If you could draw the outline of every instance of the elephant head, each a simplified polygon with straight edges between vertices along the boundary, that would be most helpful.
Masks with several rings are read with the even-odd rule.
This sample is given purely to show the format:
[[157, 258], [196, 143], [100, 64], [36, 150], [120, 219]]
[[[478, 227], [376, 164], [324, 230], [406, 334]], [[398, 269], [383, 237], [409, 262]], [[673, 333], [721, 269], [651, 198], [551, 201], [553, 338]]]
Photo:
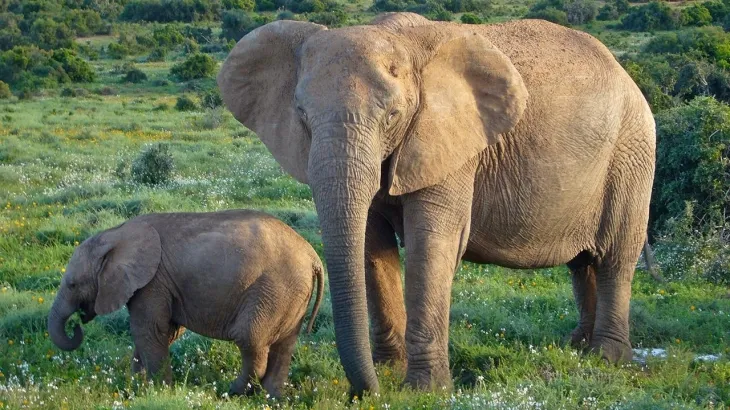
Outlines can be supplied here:
[[90, 321], [98, 314], [107, 314], [119, 309], [131, 298], [134, 292], [147, 284], [154, 277], [160, 261], [161, 251], [160, 239], [156, 230], [144, 222], [132, 221], [100, 233], [84, 241], [75, 251], [70, 260], [48, 317], [48, 330], [53, 343], [63, 350], [73, 350], [79, 347], [83, 338], [83, 332], [78, 324], [75, 329], [73, 337], [69, 338], [65, 331], [66, 322], [74, 312], [81, 310], [83, 323]]
[[378, 191], [400, 196], [439, 183], [515, 126], [526, 106], [527, 92], [521, 77], [508, 58], [483, 37], [462, 25], [436, 25], [414, 14], [393, 14], [378, 18], [372, 25], [329, 30], [316, 24], [290, 21], [277, 21], [254, 30], [239, 41], [223, 65], [217, 79], [224, 102], [236, 118], [259, 136], [285, 171], [311, 187], [320, 221], [330, 281], [337, 345], [344, 369], [356, 395], [364, 390], [377, 391], [378, 386], [369, 346], [364, 271], [364, 251], [366, 220], [370, 204]]

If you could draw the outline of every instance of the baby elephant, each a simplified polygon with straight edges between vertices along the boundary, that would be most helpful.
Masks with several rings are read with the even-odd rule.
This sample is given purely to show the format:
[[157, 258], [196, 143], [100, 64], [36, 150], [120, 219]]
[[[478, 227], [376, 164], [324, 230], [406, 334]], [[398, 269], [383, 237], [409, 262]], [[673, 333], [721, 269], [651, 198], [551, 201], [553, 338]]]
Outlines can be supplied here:
[[270, 395], [279, 396], [287, 375], [296, 340], [313, 291], [313, 280], [318, 280], [316, 300], [308, 327], [310, 332], [321, 302], [323, 290], [323, 267], [320, 259], [312, 247], [291, 228], [270, 215], [253, 211], [224, 211], [226, 212], [152, 214], [136, 217], [119, 226], [100, 233], [84, 241], [74, 252], [48, 317], [48, 331], [54, 343], [61, 349], [72, 350], [80, 346], [84, 335], [77, 324], [72, 339], [65, 333], [65, 324], [73, 313], [80, 309], [84, 324], [98, 315], [111, 313], [126, 304], [130, 315], [130, 326], [135, 346], [133, 370], [138, 373], [143, 368], [150, 374], [161, 372], [166, 382], [170, 383], [172, 375], [169, 362], [169, 346], [186, 328], [208, 337], [234, 341], [240, 349], [243, 365], [241, 374], [231, 385], [230, 394], [250, 394], [255, 381], [259, 381]]

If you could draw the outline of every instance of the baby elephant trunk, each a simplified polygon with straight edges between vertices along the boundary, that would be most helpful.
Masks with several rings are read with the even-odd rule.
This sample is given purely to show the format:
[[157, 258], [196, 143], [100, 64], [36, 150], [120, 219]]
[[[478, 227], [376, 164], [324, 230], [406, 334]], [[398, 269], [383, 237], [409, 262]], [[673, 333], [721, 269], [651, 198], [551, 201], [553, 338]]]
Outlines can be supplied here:
[[311, 334], [316, 316], [317, 316], [321, 303], [323, 295], [324, 287], [324, 276], [323, 267], [320, 261], [316, 261], [313, 267], [313, 274], [317, 283], [316, 296], [314, 305], [307, 328], [307, 333]]
[[77, 349], [81, 344], [83, 340], [83, 331], [78, 323], [74, 329], [73, 337], [69, 338], [65, 330], [66, 323], [70, 317], [78, 308], [69, 302], [65, 296], [65, 291], [60, 291], [56, 298], [49, 314], [47, 324], [49, 335], [54, 344], [63, 350], [68, 351]]

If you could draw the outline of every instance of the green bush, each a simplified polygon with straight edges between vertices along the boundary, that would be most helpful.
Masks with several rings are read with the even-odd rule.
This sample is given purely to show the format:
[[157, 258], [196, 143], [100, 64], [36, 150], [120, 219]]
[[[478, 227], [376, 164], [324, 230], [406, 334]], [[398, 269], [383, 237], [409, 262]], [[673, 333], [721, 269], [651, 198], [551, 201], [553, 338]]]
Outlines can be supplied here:
[[347, 21], [347, 14], [342, 11], [334, 11], [330, 12], [312, 13], [308, 17], [308, 21], [318, 24], [324, 25], [328, 27], [340, 27], [344, 25]]
[[58, 85], [73, 82], [90, 82], [94, 80], [95, 73], [89, 64], [77, 56], [73, 51], [66, 49], [60, 49], [49, 52], [33, 47], [16, 47], [11, 50], [0, 52], [0, 80], [6, 83], [20, 95], [26, 95], [40, 89], [57, 87]]
[[269, 22], [268, 18], [243, 11], [244, 10], [228, 10], [223, 14], [222, 21], [222, 27], [221, 38], [238, 41], [241, 38], [258, 27]]
[[194, 111], [198, 109], [198, 107], [194, 100], [187, 96], [183, 95], [179, 97], [178, 96], [175, 107], [178, 111]]
[[217, 64], [214, 58], [209, 55], [197, 53], [187, 58], [184, 62], [176, 64], [170, 69], [170, 74], [180, 80], [185, 81], [194, 79], [207, 78], [212, 76], [215, 72]]
[[730, 229], [727, 217], [730, 213], [730, 152], [730, 107], [717, 101], [711, 97], [698, 97], [687, 104], [661, 112], [656, 116], [657, 130], [657, 162], [651, 210], [653, 232], [661, 232], [666, 229], [668, 220], [686, 215], [686, 203], [692, 203], [693, 218], [690, 224], [691, 230], [707, 235], [712, 234], [718, 229], [723, 228]]
[[695, 3], [681, 10], [681, 16], [683, 25], [692, 26], [703, 26], [711, 24], [713, 20], [713, 18], [709, 10], [703, 5]]
[[587, 23], [593, 21], [596, 17], [598, 13], [598, 4], [593, 0], [572, 0], [563, 5], [568, 23], [578, 25]]
[[212, 109], [222, 106], [223, 104], [222, 98], [218, 89], [219, 88], [215, 88], [203, 93], [200, 95], [201, 105], [203, 108]]
[[253, 0], [223, 0], [222, 2], [223, 8], [228, 9], [240, 9], [246, 11], [253, 11], [257, 3]]
[[147, 75], [141, 70], [137, 68], [133, 68], [127, 72], [124, 78], [124, 82], [133, 83], [139, 83], [143, 82], [147, 80]]
[[481, 18], [478, 16], [472, 13], [464, 13], [460, 18], [461, 22], [465, 24], [481, 24], [482, 22]]
[[165, 59], [167, 52], [164, 48], [158, 47], [152, 50], [148, 56], [147, 59], [148, 62], [160, 62], [165, 61]]
[[144, 149], [134, 160], [131, 167], [131, 176], [133, 181], [147, 185], [159, 185], [167, 183], [171, 179], [174, 166], [173, 158], [170, 152], [168, 144], [155, 144]]
[[185, 37], [177, 26], [173, 24], [165, 24], [153, 30], [152, 38], [154, 41], [154, 45], [168, 49], [181, 44], [185, 41]]
[[8, 99], [12, 97], [13, 95], [8, 84], [2, 81], [0, 81], [0, 99]]
[[539, 10], [531, 11], [524, 17], [530, 19], [541, 19], [565, 26], [569, 26], [566, 12], [552, 7]]
[[666, 4], [658, 1], [653, 1], [648, 4], [633, 8], [622, 20], [621, 27], [626, 30], [639, 31], [672, 30], [679, 28], [681, 24], [681, 15], [679, 11], [674, 10]]
[[190, 22], [210, 20], [214, 20], [220, 13], [220, 3], [215, 1], [201, 0], [132, 0], [127, 2], [120, 16], [122, 20], [137, 22], [141, 21], [156, 22]]
[[720, 27], [714, 26], [682, 30], [678, 32], [664, 33], [653, 38], [648, 42], [644, 48], [645, 52], [657, 54], [663, 54], [672, 53], [677, 54], [690, 53], [701, 56], [719, 65], [724, 68], [730, 68], [730, 34], [725, 33]]

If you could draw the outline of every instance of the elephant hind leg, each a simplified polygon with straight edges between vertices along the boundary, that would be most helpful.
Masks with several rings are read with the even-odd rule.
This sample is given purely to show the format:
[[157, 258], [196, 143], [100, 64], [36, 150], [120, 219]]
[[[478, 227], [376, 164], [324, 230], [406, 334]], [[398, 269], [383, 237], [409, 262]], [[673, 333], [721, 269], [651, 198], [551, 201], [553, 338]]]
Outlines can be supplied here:
[[596, 313], [596, 301], [597, 301], [594, 259], [588, 252], [584, 251], [567, 264], [572, 274], [572, 285], [575, 301], [580, 315], [578, 324], [569, 337], [569, 341], [573, 347], [581, 349], [587, 347], [591, 343], [595, 321]]
[[245, 345], [239, 345], [239, 349], [242, 357], [242, 367], [241, 374], [231, 384], [229, 391], [229, 395], [233, 396], [238, 395], [246, 395], [253, 394], [256, 390], [258, 383], [264, 376], [267, 370], [267, 359], [269, 352], [269, 346], [263, 347]]
[[262, 381], [263, 388], [268, 392], [271, 397], [281, 397], [284, 385], [287, 380], [293, 353], [295, 349], [298, 332], [295, 331], [290, 335], [273, 344], [269, 351], [268, 358], [267, 369]]

